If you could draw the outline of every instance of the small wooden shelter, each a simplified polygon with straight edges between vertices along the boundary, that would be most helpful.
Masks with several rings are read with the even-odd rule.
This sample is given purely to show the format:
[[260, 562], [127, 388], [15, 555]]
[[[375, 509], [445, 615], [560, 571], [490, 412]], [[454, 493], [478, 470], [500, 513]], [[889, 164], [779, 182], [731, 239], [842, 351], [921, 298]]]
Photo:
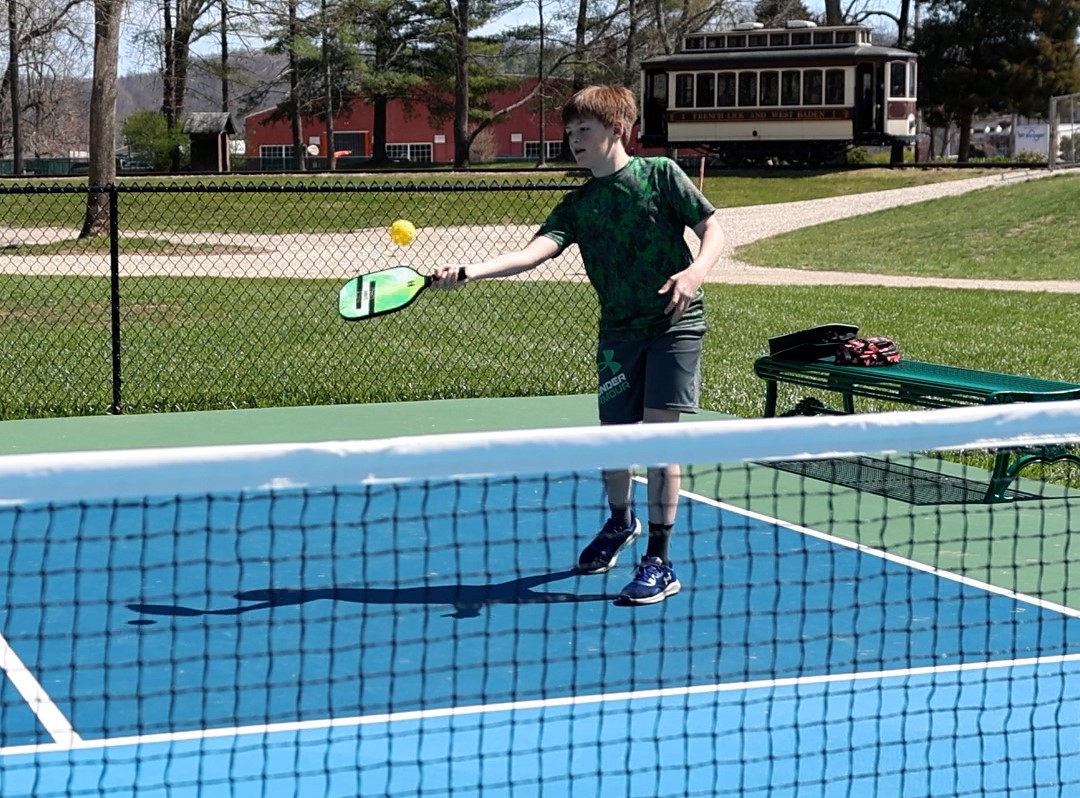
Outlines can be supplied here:
[[188, 115], [185, 121], [183, 130], [190, 137], [191, 167], [192, 172], [211, 172], [226, 173], [231, 171], [231, 138], [236, 132], [231, 116], [225, 112], [193, 112]]

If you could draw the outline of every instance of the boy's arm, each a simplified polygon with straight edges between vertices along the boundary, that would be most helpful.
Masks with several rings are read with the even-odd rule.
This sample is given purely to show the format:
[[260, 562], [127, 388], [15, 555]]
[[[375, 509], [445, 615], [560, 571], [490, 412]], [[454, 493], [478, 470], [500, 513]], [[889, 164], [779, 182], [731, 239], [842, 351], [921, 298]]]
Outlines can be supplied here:
[[712, 213], [692, 229], [701, 241], [697, 256], [687, 268], [671, 276], [660, 289], [659, 294], [670, 293], [670, 300], [664, 312], [672, 314], [672, 321], [678, 321], [687, 308], [711, 270], [722, 254], [724, 243], [724, 234], [715, 213]]
[[431, 286], [435, 288], [452, 288], [462, 284], [461, 275], [468, 281], [490, 278], [509, 276], [530, 270], [559, 253], [561, 247], [552, 239], [541, 235], [533, 238], [524, 248], [499, 255], [487, 261], [463, 265], [446, 265], [439, 268], [434, 272], [435, 281]]

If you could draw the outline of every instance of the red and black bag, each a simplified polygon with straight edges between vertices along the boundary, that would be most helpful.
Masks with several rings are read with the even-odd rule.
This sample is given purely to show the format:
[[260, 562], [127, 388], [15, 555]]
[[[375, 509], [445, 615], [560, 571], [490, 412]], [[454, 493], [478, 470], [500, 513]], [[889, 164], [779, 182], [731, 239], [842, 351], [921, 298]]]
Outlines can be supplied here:
[[894, 364], [900, 361], [901, 355], [900, 349], [893, 339], [881, 336], [866, 338], [855, 338], [845, 342], [837, 348], [834, 358], [834, 362], [841, 365], [876, 366], [886, 366]]

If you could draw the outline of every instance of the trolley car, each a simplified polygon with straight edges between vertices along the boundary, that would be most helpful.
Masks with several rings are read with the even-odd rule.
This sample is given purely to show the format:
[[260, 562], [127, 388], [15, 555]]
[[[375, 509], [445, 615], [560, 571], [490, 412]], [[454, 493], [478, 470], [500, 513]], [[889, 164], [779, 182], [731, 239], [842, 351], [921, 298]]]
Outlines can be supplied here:
[[870, 29], [862, 26], [820, 26], [808, 21], [791, 21], [783, 28], [766, 29], [759, 23], [742, 23], [731, 30], [686, 35], [679, 52], [642, 61], [640, 142], [643, 146], [698, 150], [732, 166], [755, 165], [773, 161], [813, 166], [842, 158], [849, 147], [907, 145], [915, 140], [916, 54], [899, 48], [873, 45]]

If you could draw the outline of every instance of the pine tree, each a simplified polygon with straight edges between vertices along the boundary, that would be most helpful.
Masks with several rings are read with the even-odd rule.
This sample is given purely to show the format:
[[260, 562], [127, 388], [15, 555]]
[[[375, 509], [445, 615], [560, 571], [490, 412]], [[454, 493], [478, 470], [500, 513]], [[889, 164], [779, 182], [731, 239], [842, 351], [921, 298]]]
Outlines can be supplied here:
[[967, 161], [973, 117], [991, 113], [1015, 113], [1035, 117], [1045, 112], [1051, 96], [1076, 90], [1079, 83], [1076, 36], [1080, 25], [1080, 0], [930, 0], [926, 15], [912, 45], [920, 56], [920, 105], [938, 118], [957, 124], [960, 130], [960, 161]]

